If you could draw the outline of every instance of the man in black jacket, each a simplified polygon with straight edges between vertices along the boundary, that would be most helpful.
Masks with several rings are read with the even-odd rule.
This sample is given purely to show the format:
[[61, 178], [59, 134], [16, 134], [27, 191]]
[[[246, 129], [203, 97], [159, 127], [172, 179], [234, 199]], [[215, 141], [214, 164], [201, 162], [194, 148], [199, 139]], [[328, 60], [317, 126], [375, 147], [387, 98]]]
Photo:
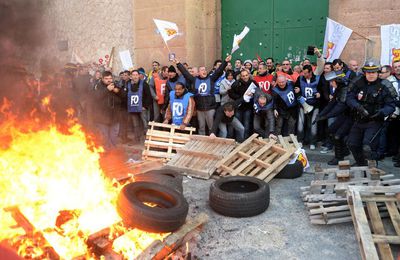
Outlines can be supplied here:
[[205, 128], [207, 123], [208, 130], [212, 129], [215, 112], [217, 106], [215, 98], [215, 81], [222, 75], [227, 64], [231, 59], [231, 55], [228, 55], [222, 64], [212, 75], [208, 75], [205, 66], [199, 67], [199, 76], [193, 77], [181, 63], [176, 59], [174, 61], [177, 65], [178, 68], [189, 83], [194, 85], [194, 89], [191, 89], [191, 92], [194, 93], [194, 97], [196, 106], [197, 116], [199, 127], [198, 131], [200, 135], [205, 135], [206, 131]]
[[117, 145], [118, 125], [118, 111], [119, 99], [115, 93], [118, 92], [117, 88], [114, 86], [112, 73], [108, 71], [104, 71], [102, 75], [101, 81], [96, 84], [91, 94], [90, 103], [90, 111], [91, 117], [96, 128], [100, 133], [103, 139], [104, 147], [106, 151], [113, 149]]
[[[250, 77], [250, 72], [244, 69], [240, 73], [240, 79], [232, 84], [231, 88], [228, 92], [229, 97], [235, 101], [241, 99], [249, 88], [251, 84], [254, 84], [258, 90], [258, 85], [256, 81], [252, 80]], [[237, 110], [235, 115], [244, 126], [245, 130], [244, 138], [247, 139], [251, 135], [253, 127], [253, 106], [252, 102], [247, 102], [249, 103], [244, 103], [240, 105], [240, 106]]]
[[241, 123], [235, 116], [235, 112], [237, 111], [237, 107], [243, 102], [243, 97], [233, 102], [228, 102], [223, 105], [217, 109], [216, 116], [211, 129], [210, 137], [215, 137], [219, 129], [218, 137], [226, 138], [228, 134], [229, 128], [233, 128], [236, 133], [236, 138], [235, 138], [237, 142], [244, 142], [244, 127]]

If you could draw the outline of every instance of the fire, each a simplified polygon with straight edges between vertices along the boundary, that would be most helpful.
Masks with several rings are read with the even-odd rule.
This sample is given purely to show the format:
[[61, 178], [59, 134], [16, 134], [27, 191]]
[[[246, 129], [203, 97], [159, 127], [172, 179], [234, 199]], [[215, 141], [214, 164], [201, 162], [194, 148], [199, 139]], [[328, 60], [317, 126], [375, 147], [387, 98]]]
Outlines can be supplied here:
[[[62, 259], [71, 259], [78, 256], [89, 256], [86, 241], [91, 234], [120, 222], [121, 220], [115, 209], [116, 199], [121, 188], [105, 177], [99, 164], [99, 160], [102, 148], [96, 147], [80, 126], [75, 123], [69, 126], [67, 131], [61, 131], [53, 124], [37, 124], [37, 120], [28, 120], [18, 121], [14, 115], [8, 111], [10, 103], [5, 101], [1, 107], [0, 126], [0, 242], [4, 240], [16, 247], [20, 255], [29, 258], [34, 258], [43, 254], [45, 246], [36, 244], [32, 239], [20, 238], [27, 232], [17, 225], [8, 208], [17, 207], [35, 229], [33, 233], [40, 232], [48, 243]], [[163, 236], [156, 234], [150, 234], [146, 233], [143, 242], [147, 243]], [[126, 243], [120, 242], [119, 247], [120, 252], [129, 251], [124, 249]], [[42, 101], [42, 105], [48, 105], [51, 98], [46, 98]], [[135, 243], [141, 243], [138, 238], [132, 237], [129, 241], [135, 240]], [[69, 110], [69, 114], [73, 114], [73, 110]]]

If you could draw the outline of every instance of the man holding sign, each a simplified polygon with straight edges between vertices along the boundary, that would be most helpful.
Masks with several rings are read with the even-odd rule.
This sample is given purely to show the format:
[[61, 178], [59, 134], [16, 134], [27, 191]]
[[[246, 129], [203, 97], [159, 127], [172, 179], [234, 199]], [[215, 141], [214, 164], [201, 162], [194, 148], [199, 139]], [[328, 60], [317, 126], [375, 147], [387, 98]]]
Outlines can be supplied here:
[[194, 85], [194, 89], [191, 90], [191, 92], [195, 93], [194, 97], [196, 105], [197, 114], [199, 126], [199, 134], [203, 135], [207, 134], [205, 128], [207, 124], [209, 130], [211, 130], [213, 123], [214, 118], [215, 110], [217, 106], [214, 94], [215, 94], [215, 83], [222, 74], [227, 64], [231, 59], [231, 55], [228, 55], [221, 65], [212, 75], [208, 75], [205, 66], [199, 67], [199, 76], [195, 77], [191, 75], [181, 63], [176, 59], [174, 61], [177, 65], [178, 68], [186, 79], [190, 84]]

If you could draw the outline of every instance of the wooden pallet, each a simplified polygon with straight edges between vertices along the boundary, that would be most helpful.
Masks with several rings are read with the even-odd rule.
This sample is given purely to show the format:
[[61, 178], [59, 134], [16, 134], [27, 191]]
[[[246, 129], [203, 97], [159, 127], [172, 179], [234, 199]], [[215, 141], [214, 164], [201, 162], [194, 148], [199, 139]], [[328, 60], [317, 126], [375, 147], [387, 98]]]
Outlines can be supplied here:
[[142, 160], [159, 160], [168, 161], [176, 154], [176, 150], [184, 146], [190, 139], [190, 137], [196, 129], [192, 127], [187, 127], [180, 131], [179, 126], [154, 122], [149, 122], [149, 129], [146, 134], [145, 147], [142, 154]]
[[196, 135], [192, 135], [189, 142], [184, 147], [177, 149], [177, 154], [167, 163], [166, 167], [175, 170], [179, 172], [183, 172], [188, 175], [204, 179], [209, 179], [216, 169], [216, 164], [230, 153], [236, 146], [235, 139], [218, 138]]
[[[385, 175], [385, 172], [377, 168], [372, 164], [366, 167], [351, 167], [349, 161], [341, 161], [337, 167], [328, 168], [322, 169], [318, 164], [315, 168], [315, 175], [314, 179], [309, 186], [301, 187], [301, 195], [308, 211], [310, 220], [312, 224], [334, 224], [347, 222], [351, 222], [351, 217], [350, 210], [347, 204], [347, 190], [349, 186], [368, 186], [393, 185], [400, 182], [399, 178], [395, 180], [393, 175]], [[382, 207], [381, 212], [382, 216], [386, 215]]]
[[234, 176], [238, 175], [247, 176], [253, 176], [264, 181], [269, 182], [282, 168], [286, 166], [295, 151], [295, 148], [284, 149], [278, 146], [275, 141], [272, 140], [269, 142], [257, 138], [258, 134], [254, 134], [246, 140], [232, 151], [229, 155], [217, 163], [217, 171], [221, 176], [225, 176], [229, 175]]
[[[400, 186], [380, 187], [356, 187], [350, 187], [347, 196], [352, 218], [356, 233], [357, 240], [359, 244], [362, 259], [369, 259], [373, 260], [384, 259], [398, 259], [400, 240], [400, 214], [399, 210], [400, 202]], [[383, 220], [379, 213], [379, 208], [382, 204], [386, 207], [390, 218]], [[397, 256], [392, 253], [396, 252]]]
[[[283, 137], [282, 135], [278, 135], [277, 145], [280, 146], [285, 149], [294, 148], [297, 150], [298, 149], [302, 148], [302, 144], [298, 142], [297, 138], [298, 137], [293, 134], [291, 134], [288, 136]], [[263, 140], [267, 142], [271, 141], [270, 140], [269, 138], [264, 138]]]

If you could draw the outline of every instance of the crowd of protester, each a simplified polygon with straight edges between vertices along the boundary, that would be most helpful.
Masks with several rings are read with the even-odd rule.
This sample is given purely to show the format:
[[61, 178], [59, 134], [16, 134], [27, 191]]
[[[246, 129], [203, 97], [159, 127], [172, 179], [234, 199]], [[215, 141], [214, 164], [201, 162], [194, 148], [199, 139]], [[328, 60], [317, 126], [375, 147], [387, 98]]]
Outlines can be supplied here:
[[399, 136], [396, 130], [399, 124], [399, 102], [400, 60], [390, 65], [381, 66], [369, 61], [361, 69], [356, 60], [350, 60], [346, 63], [339, 59], [327, 63], [317, 48], [314, 48], [316, 63], [306, 58], [296, 66], [286, 59], [278, 62], [272, 58], [247, 60], [243, 61], [239, 59], [231, 61], [231, 55], [222, 60], [216, 60], [209, 71], [205, 66], [197, 67], [175, 59], [171, 65], [162, 66], [156, 61], [152, 61], [152, 69], [147, 73], [143, 68], [121, 71], [117, 77], [110, 70], [98, 71], [90, 74], [85, 66], [76, 67], [76, 72], [71, 78], [72, 89], [77, 93], [76, 104], [80, 117], [84, 123], [97, 129], [103, 137], [106, 149], [114, 147], [119, 143], [134, 145], [143, 142], [149, 120], [176, 125], [181, 129], [191, 125], [196, 128], [198, 134], [216, 137], [233, 138], [238, 142], [242, 142], [254, 133], [264, 138], [276, 139], [279, 134], [284, 136], [295, 134], [300, 142], [311, 150], [319, 149], [322, 154], [334, 150], [335, 157], [327, 163], [334, 165], [352, 152], [357, 165], [366, 165], [366, 159], [380, 160], [386, 157], [392, 157], [395, 166], [400, 167]]

